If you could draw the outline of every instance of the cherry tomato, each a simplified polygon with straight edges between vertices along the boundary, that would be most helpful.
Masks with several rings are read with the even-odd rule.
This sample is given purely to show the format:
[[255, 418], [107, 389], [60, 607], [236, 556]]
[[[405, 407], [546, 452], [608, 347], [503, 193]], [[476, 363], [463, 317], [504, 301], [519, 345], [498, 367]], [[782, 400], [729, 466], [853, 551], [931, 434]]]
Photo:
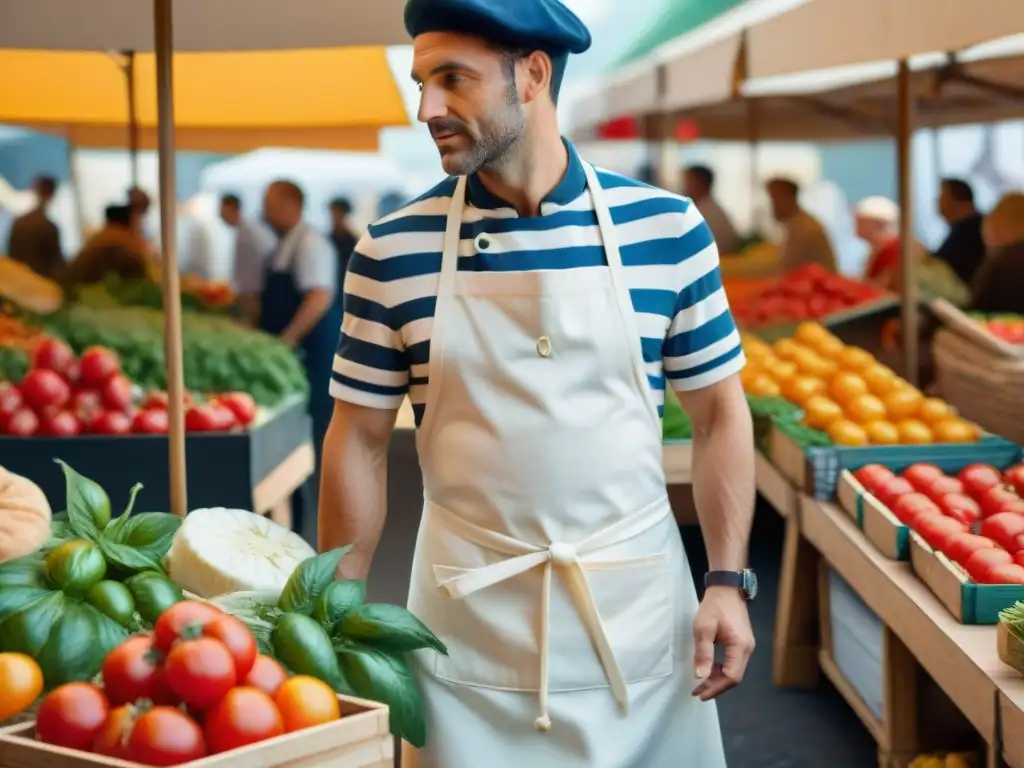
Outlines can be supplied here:
[[128, 742], [129, 760], [151, 766], [171, 766], [201, 759], [208, 754], [202, 730], [193, 719], [177, 708], [159, 706], [153, 708], [137, 719]]
[[57, 339], [46, 339], [36, 349], [32, 358], [32, 368], [39, 370], [50, 370], [64, 375], [75, 362], [74, 353], [68, 345]]
[[219, 641], [208, 637], [201, 637], [197, 639], [178, 642], [167, 657], [165, 665], [165, 674], [169, 685], [182, 701], [196, 710], [203, 710], [213, 705], [237, 683], [238, 678], [235, 661], [227, 647]]
[[990, 517], [1003, 512], [1013, 512], [1024, 515], [1024, 500], [1013, 491], [1011, 487], [1003, 485], [996, 485], [985, 491], [979, 500], [984, 517]]
[[919, 518], [916, 522], [915, 530], [933, 549], [942, 551], [945, 547], [949, 538], [955, 534], [967, 531], [967, 526], [953, 519], [940, 515], [926, 515]]
[[990, 573], [995, 566], [1013, 564], [1013, 557], [1004, 550], [997, 547], [980, 549], [971, 554], [963, 565], [964, 568], [974, 581], [981, 583], [990, 583]]
[[104, 692], [96, 686], [85, 683], [71, 683], [59, 687], [49, 694], [42, 702], [36, 716], [36, 733], [38, 739], [48, 744], [86, 751], [90, 749], [110, 713], [110, 704]]
[[282, 666], [273, 658], [260, 654], [256, 658], [251, 670], [243, 684], [262, 690], [270, 696], [274, 696], [287, 679], [287, 674]]
[[128, 741], [133, 730], [137, 714], [135, 707], [129, 704], [125, 704], [112, 710], [97, 735], [92, 746], [92, 751], [97, 754], [124, 760], [130, 759]]
[[232, 411], [238, 424], [244, 427], [249, 425], [254, 421], [257, 411], [257, 407], [255, 401], [248, 393], [240, 392], [236, 392], [226, 394], [216, 398], [216, 402], [224, 406]]
[[981, 583], [994, 584], [1007, 584], [1024, 585], [1024, 567], [1015, 563], [994, 565], [987, 573], [986, 578], [987, 580]]
[[907, 526], [915, 527], [920, 515], [941, 515], [941, 510], [933, 501], [923, 494], [918, 492], [914, 492], [898, 497], [891, 509], [896, 517]]
[[941, 475], [934, 478], [921, 490], [930, 498], [937, 503], [945, 496], [951, 494], [964, 494], [964, 489], [963, 484], [956, 478]]
[[262, 690], [252, 687], [236, 687], [226, 693], [206, 714], [204, 720], [204, 733], [210, 754], [224, 752], [281, 735], [285, 732], [282, 715], [272, 698]]
[[920, 463], [909, 466], [901, 475], [910, 482], [918, 492], [925, 492], [934, 480], [944, 476], [943, 471], [935, 465], [923, 463]]
[[238, 619], [208, 604], [191, 601], [182, 601], [171, 607], [160, 616], [154, 628], [156, 647], [168, 654], [177, 643], [205, 637], [220, 641], [230, 652], [234, 661], [237, 679], [244, 680], [252, 669], [258, 653], [256, 641], [250, 630]]
[[1005, 479], [1016, 491], [1019, 495], [1024, 493], [1024, 464], [1020, 464], [1006, 470], [1004, 474]]
[[20, 385], [20, 390], [25, 402], [37, 409], [48, 407], [61, 408], [69, 402], [71, 395], [70, 387], [60, 374], [50, 370], [34, 370], [25, 375]]
[[132, 385], [126, 377], [120, 374], [115, 374], [109, 378], [101, 385], [100, 390], [104, 404], [109, 410], [125, 412], [132, 406]]
[[1024, 537], [1024, 516], [1013, 512], [1003, 512], [984, 519], [980, 527], [980, 534], [991, 539], [1009, 552], [1014, 553], [1023, 548], [1019, 546], [1021, 536]]
[[279, 690], [275, 697], [275, 702], [282, 715], [287, 733], [292, 732], [340, 719], [340, 707], [336, 692], [323, 681], [307, 676], [298, 675], [288, 680]]
[[168, 396], [166, 392], [153, 391], [147, 394], [141, 406], [144, 410], [157, 409], [167, 410], [168, 406]]
[[126, 414], [120, 411], [114, 410], [108, 410], [101, 413], [95, 417], [91, 425], [91, 431], [97, 434], [110, 435], [124, 435], [130, 433], [132, 424], [132, 419]]
[[869, 464], [860, 468], [853, 473], [858, 482], [870, 493], [875, 494], [875, 491], [889, 481], [895, 478], [894, 473], [888, 468], [882, 465], [876, 464]]
[[43, 691], [44, 683], [42, 671], [34, 659], [22, 653], [9, 652], [0, 654], [0, 689], [4, 693], [0, 698], [0, 722], [8, 720], [31, 706]]
[[20, 408], [11, 414], [7, 419], [5, 431], [8, 435], [20, 437], [30, 437], [36, 435], [39, 431], [40, 427], [40, 423], [39, 419], [33, 411], [27, 408]]
[[971, 555], [976, 551], [980, 549], [993, 548], [997, 546], [995, 542], [986, 537], [965, 532], [955, 534], [949, 537], [942, 551], [949, 559], [963, 566]]
[[165, 409], [151, 408], [138, 412], [135, 416], [132, 423], [132, 432], [139, 434], [166, 434], [169, 428], [168, 413]]
[[952, 493], [944, 495], [938, 500], [938, 504], [943, 514], [959, 521], [969, 526], [981, 518], [981, 508], [975, 500], [966, 494]]
[[105, 383], [108, 379], [120, 372], [120, 362], [116, 353], [109, 349], [102, 347], [90, 347], [84, 351], [79, 361], [80, 376], [83, 384], [98, 387]]
[[258, 647], [252, 633], [244, 623], [235, 617], [228, 614], [223, 613], [205, 624], [201, 635], [220, 641], [230, 652], [234, 660], [238, 680], [244, 680], [250, 674], [258, 654]]
[[103, 405], [101, 396], [97, 391], [90, 389], [84, 389], [76, 392], [73, 396], [71, 401], [70, 408], [85, 428], [89, 428], [92, 423], [95, 419], [103, 410]]
[[215, 407], [211, 404], [188, 407], [185, 418], [186, 430], [192, 432], [217, 432], [224, 431], [224, 418], [220, 407]]
[[978, 500], [991, 488], [1002, 483], [1002, 476], [998, 469], [989, 465], [981, 464], [972, 464], [961, 470], [958, 477], [964, 485], [966, 492]]
[[901, 496], [915, 492], [915, 490], [908, 480], [900, 477], [895, 477], [880, 487], [874, 495], [889, 509], [893, 509], [897, 499]]
[[40, 433], [47, 436], [58, 437], [68, 437], [77, 435], [82, 432], [82, 428], [81, 424], [74, 414], [69, 411], [58, 411], [57, 413], [43, 417], [40, 422]]
[[17, 386], [10, 382], [4, 381], [0, 381], [0, 416], [8, 416], [23, 406], [23, 398], [21, 393]]
[[105, 659], [102, 670], [104, 688], [112, 704], [134, 703], [139, 700], [148, 700], [157, 704], [172, 704], [177, 701], [167, 682], [163, 668], [163, 656], [155, 647], [150, 636], [141, 635], [133, 637], [116, 647]]

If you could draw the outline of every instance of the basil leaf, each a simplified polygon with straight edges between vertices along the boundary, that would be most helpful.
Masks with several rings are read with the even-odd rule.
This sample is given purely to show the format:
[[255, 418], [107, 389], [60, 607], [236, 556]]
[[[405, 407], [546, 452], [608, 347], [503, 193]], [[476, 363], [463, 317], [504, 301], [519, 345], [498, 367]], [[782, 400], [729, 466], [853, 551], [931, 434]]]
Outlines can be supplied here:
[[113, 542], [101, 537], [98, 541], [99, 547], [108, 563], [121, 570], [131, 573], [138, 573], [144, 571], [162, 572], [161, 559], [144, 550], [127, 545]]
[[357, 580], [341, 580], [330, 584], [320, 597], [313, 611], [313, 617], [332, 635], [339, 621], [350, 611], [361, 606], [364, 602], [366, 594], [366, 587], [365, 582]]
[[142, 513], [127, 517], [123, 515], [108, 526], [103, 535], [103, 539], [115, 544], [125, 545], [155, 557], [158, 561], [165, 557], [182, 522], [182, 518], [172, 514], [154, 513]]
[[317, 600], [320, 596], [335, 579], [336, 572], [342, 558], [352, 547], [346, 546], [308, 559], [299, 564], [288, 580], [278, 602], [278, 607], [285, 612], [294, 612], [311, 615]]
[[35, 658], [48, 640], [52, 630], [60, 618], [68, 601], [61, 591], [53, 591], [8, 616], [0, 621], [0, 651], [23, 653]]
[[40, 549], [45, 552], [53, 549], [68, 541], [79, 538], [68, 520], [51, 520], [50, 536]]
[[97, 483], [80, 475], [64, 462], [56, 459], [65, 474], [66, 482], [67, 505], [70, 524], [79, 537], [86, 538], [95, 541], [110, 521], [110, 501], [106, 493]]
[[107, 653], [129, 636], [128, 631], [102, 615], [89, 605], [70, 600], [65, 603], [63, 614], [51, 632], [48, 640], [36, 657], [48, 686], [54, 686], [66, 683], [89, 680], [99, 673]]
[[346, 679], [357, 696], [385, 704], [390, 708], [390, 731], [419, 749], [426, 744], [426, 727], [420, 693], [404, 658], [390, 655], [373, 649], [359, 648], [339, 648], [338, 659]]
[[35, 601], [47, 595], [51, 590], [33, 586], [10, 586], [0, 589], [0, 619], [4, 618], [19, 611]]
[[123, 543], [121, 537], [121, 532], [127, 525], [131, 519], [131, 512], [134, 506], [135, 500], [138, 493], [143, 488], [142, 484], [136, 484], [131, 490], [127, 507], [121, 515], [109, 523], [104, 529], [103, 534], [111, 538], [119, 543]]
[[40, 553], [33, 553], [10, 561], [0, 564], [0, 588], [4, 588], [16, 586], [32, 587], [42, 589], [49, 589], [45, 574], [45, 557]]
[[424, 648], [430, 648], [447, 657], [447, 648], [422, 622], [405, 609], [397, 605], [385, 604], [372, 604], [358, 607], [345, 614], [338, 626], [338, 631], [348, 638], [354, 639], [378, 649], [396, 653], [406, 652]]

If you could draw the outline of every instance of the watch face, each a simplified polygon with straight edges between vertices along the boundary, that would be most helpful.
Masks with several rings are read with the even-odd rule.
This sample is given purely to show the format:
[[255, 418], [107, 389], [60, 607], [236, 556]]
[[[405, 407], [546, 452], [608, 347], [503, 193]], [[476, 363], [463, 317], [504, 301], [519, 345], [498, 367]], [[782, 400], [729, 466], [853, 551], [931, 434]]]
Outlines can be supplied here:
[[758, 590], [758, 582], [757, 577], [754, 571], [750, 569], [747, 569], [742, 572], [743, 576], [743, 590], [746, 594], [748, 600], [752, 600], [756, 597]]

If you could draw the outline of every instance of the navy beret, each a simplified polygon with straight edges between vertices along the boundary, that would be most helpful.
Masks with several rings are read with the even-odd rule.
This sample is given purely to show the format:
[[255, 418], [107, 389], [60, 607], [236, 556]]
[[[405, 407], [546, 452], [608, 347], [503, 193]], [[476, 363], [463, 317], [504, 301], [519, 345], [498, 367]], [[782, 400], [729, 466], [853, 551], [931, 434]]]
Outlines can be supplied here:
[[475, 35], [497, 43], [555, 54], [564, 53], [581, 54], [591, 47], [591, 34], [580, 19], [559, 0], [407, 0], [404, 16], [406, 29], [412, 38], [430, 32], [454, 32]]

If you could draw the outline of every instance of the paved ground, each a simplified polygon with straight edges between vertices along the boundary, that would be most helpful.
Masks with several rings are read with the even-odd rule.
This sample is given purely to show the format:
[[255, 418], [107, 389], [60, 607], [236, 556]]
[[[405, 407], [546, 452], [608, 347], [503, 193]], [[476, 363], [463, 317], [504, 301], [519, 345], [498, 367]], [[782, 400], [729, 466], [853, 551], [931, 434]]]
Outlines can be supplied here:
[[[770, 509], [762, 508], [759, 512], [752, 543], [752, 566], [758, 571], [761, 591], [750, 610], [759, 645], [744, 684], [721, 699], [720, 712], [730, 768], [864, 768], [877, 762], [874, 742], [842, 699], [826, 682], [815, 692], [778, 691], [771, 683], [771, 644], [782, 542], [782, 522]], [[369, 581], [370, 599], [398, 603], [405, 602], [414, 541], [422, 507], [422, 487], [411, 435], [399, 435], [393, 443], [389, 476], [389, 515], [383, 541]], [[686, 529], [682, 535], [695, 573], [701, 578], [707, 566], [698, 529]], [[696, 761], [686, 760], [680, 767], [701, 768]]]

